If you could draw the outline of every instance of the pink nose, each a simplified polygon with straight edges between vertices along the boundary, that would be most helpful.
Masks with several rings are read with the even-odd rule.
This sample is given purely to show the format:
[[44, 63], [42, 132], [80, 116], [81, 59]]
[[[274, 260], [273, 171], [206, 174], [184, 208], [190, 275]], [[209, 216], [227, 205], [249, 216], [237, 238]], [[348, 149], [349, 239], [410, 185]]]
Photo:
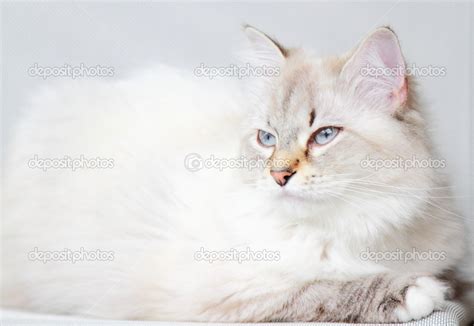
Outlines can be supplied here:
[[283, 187], [296, 172], [292, 172], [288, 170], [278, 171], [272, 171], [274, 170], [270, 171], [271, 176], [273, 177], [277, 184]]

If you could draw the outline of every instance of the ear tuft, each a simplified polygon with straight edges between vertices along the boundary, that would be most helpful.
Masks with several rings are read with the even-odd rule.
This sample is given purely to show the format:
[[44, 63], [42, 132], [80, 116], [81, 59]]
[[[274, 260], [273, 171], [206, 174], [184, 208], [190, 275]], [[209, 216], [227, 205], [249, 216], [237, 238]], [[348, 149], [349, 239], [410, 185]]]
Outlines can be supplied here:
[[399, 44], [398, 38], [391, 28], [387, 27], [381, 27], [372, 32], [358, 47], [342, 69], [341, 76], [354, 86], [357, 90], [358, 95], [370, 100], [371, 101], [376, 101], [379, 106], [381, 105], [393, 111], [405, 104], [407, 99], [408, 94], [405, 62]]

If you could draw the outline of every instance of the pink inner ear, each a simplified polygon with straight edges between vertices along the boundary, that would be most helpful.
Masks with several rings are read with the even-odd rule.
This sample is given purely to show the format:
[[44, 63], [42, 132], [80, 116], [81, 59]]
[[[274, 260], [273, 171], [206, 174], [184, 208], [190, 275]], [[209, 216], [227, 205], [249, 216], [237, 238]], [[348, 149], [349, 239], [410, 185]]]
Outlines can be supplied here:
[[[381, 66], [385, 68], [392, 69], [395, 73], [392, 75], [384, 76], [390, 80], [394, 87], [399, 88], [403, 87], [405, 78], [405, 64], [396, 36], [388, 30], [384, 30], [375, 34], [369, 42], [366, 60], [371, 66]], [[375, 52], [372, 54], [369, 52]]]
[[364, 68], [369, 68], [377, 69], [377, 75], [370, 74], [362, 75], [362, 80], [357, 81], [362, 84], [360, 89], [364, 95], [372, 100], [378, 100], [382, 104], [391, 108], [398, 107], [406, 102], [408, 94], [408, 87], [406, 79], [406, 68], [399, 44], [397, 38], [393, 32], [384, 28], [377, 31], [370, 36], [365, 41], [354, 55], [355, 57], [348, 64], [353, 67], [349, 67], [348, 71], [359, 72]]
[[404, 67], [404, 63], [397, 40], [392, 37], [394, 36], [385, 33], [374, 40], [375, 46], [379, 55], [386, 67], [391, 68]]
[[380, 58], [386, 68], [392, 69], [395, 72], [393, 76], [386, 76], [386, 78], [390, 80], [390, 84], [393, 86], [391, 95], [389, 96], [393, 104], [400, 105], [406, 102], [408, 93], [406, 77], [405, 64], [398, 42], [391, 33], [381, 33], [380, 38], [375, 40], [376, 48]]
[[405, 76], [405, 62], [402, 55], [398, 41], [392, 33], [388, 31], [384, 33], [380, 33], [379, 39], [375, 38], [376, 47], [380, 57], [385, 67], [392, 69], [397, 72], [392, 78], [392, 82], [395, 89], [393, 90], [398, 92], [401, 97], [404, 93], [406, 100], [407, 86]]

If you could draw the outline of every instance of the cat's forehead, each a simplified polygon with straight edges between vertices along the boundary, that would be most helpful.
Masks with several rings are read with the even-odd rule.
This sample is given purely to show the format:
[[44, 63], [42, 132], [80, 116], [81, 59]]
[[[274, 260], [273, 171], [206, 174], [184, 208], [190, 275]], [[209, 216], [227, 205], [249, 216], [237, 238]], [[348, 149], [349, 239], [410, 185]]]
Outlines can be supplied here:
[[268, 118], [270, 123], [284, 129], [288, 129], [295, 133], [298, 129], [310, 127], [318, 114], [324, 114], [327, 108], [322, 106], [323, 100], [331, 88], [331, 84], [338, 72], [337, 68], [323, 61], [304, 61], [300, 60], [289, 64], [283, 69], [280, 77], [275, 87], [272, 95]]

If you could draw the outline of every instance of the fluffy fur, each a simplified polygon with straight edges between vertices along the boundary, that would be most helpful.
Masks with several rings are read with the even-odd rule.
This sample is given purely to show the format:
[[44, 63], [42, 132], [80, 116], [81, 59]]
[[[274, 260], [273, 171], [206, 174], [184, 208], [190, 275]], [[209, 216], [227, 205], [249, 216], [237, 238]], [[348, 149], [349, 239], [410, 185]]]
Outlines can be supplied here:
[[[448, 287], [434, 277], [457, 268], [464, 256], [464, 224], [454, 208], [445, 178], [435, 169], [384, 169], [376, 171], [360, 167], [365, 158], [431, 158], [433, 154], [412, 80], [398, 77], [377, 80], [359, 75], [364, 64], [389, 67], [404, 63], [395, 34], [387, 28], [378, 29], [351, 52], [341, 57], [317, 58], [300, 49], [286, 49], [251, 26], [244, 28], [250, 43], [247, 60], [254, 64], [279, 66], [281, 74], [275, 78], [259, 78], [245, 85], [250, 92], [241, 94], [221, 80], [207, 81], [177, 70], [161, 66], [143, 71], [121, 82], [71, 81], [46, 88], [34, 96], [6, 151], [4, 197], [2, 305], [45, 312], [112, 318], [201, 321], [334, 321], [395, 322], [421, 318], [442, 307]], [[287, 161], [297, 172], [284, 188], [276, 184], [267, 169], [203, 169], [195, 173], [184, 168], [184, 158], [191, 152], [204, 157], [232, 158], [240, 157]], [[84, 157], [113, 158], [114, 167], [110, 169], [50, 169], [46, 172], [28, 167], [28, 161], [36, 155], [41, 158]], [[114, 261], [43, 262], [27, 260], [31, 250], [77, 249], [114, 251]], [[195, 253], [201, 249], [212, 251], [243, 250], [279, 252], [278, 261], [198, 261]], [[445, 253], [445, 260], [373, 262], [360, 259], [368, 248], [373, 251], [435, 251]], [[332, 142], [324, 146], [311, 146], [308, 142], [315, 130], [328, 125], [343, 128]], [[275, 148], [263, 148], [257, 141], [258, 128], [278, 136]]]

